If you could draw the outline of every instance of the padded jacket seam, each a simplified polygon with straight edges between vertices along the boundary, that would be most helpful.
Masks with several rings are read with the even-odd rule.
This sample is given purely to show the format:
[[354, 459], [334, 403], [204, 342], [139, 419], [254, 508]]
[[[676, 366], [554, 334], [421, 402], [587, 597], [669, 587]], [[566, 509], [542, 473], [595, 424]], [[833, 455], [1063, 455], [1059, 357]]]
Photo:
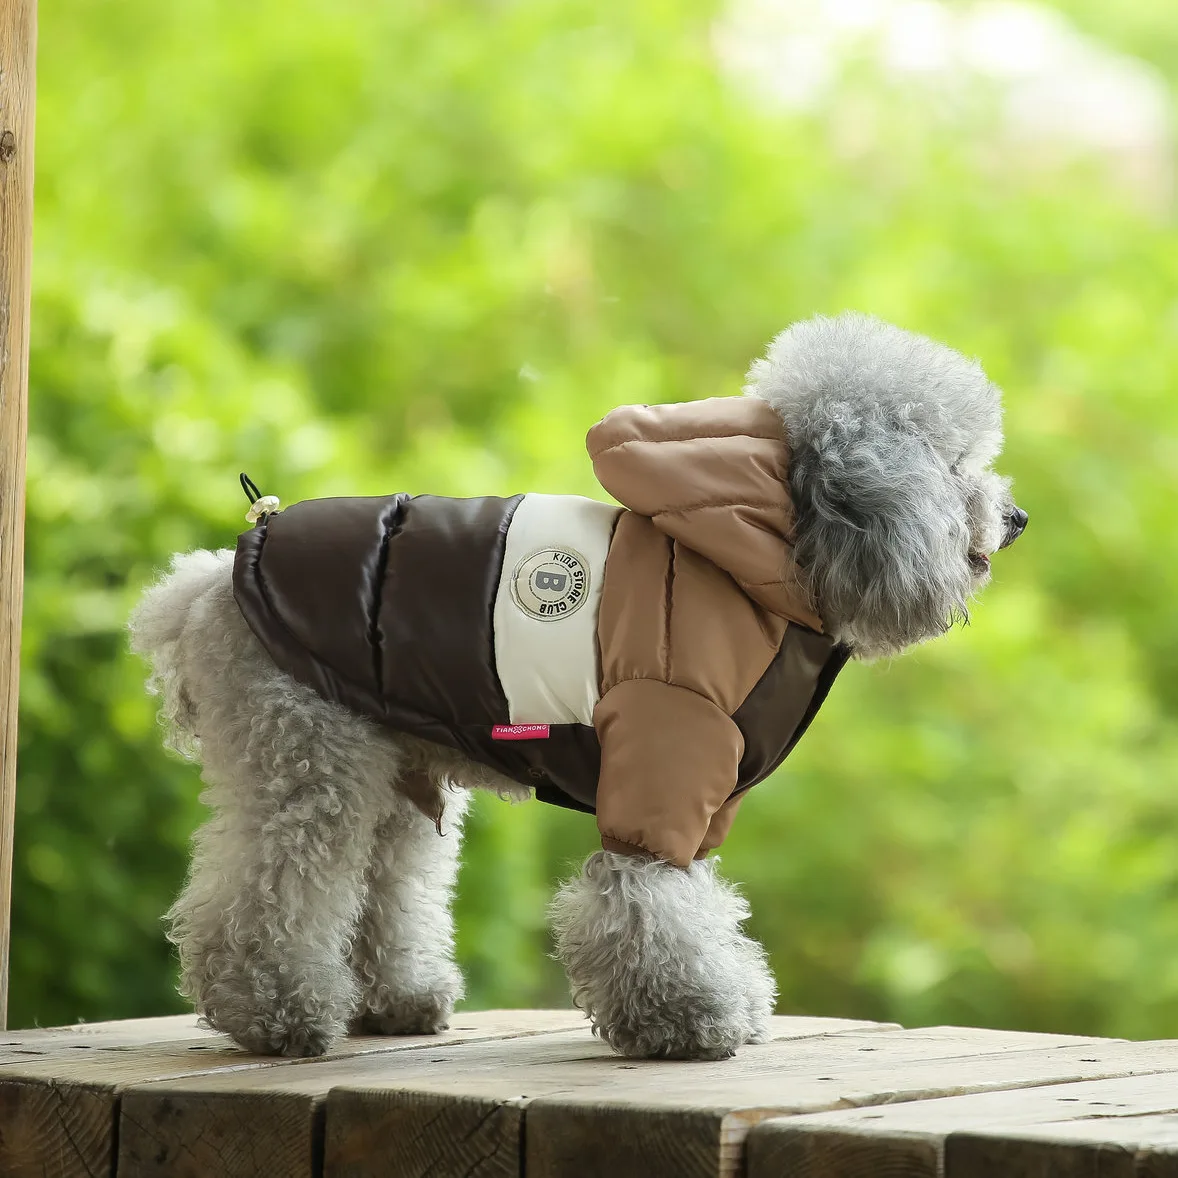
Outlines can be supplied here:
[[629, 438], [609, 443], [600, 449], [589, 449], [591, 459], [597, 459], [617, 449], [632, 445], [690, 444], [702, 440], [725, 440], [729, 439], [762, 440], [784, 444], [784, 438], [778, 435], [749, 433], [744, 431], [723, 433], [705, 433], [693, 431], [689, 436], [679, 437], [644, 438]]

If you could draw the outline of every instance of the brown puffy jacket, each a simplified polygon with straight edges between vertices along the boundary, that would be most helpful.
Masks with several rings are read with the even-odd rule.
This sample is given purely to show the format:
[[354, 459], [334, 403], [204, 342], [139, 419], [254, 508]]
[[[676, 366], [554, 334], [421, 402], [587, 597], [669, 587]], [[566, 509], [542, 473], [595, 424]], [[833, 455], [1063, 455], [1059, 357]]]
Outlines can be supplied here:
[[740, 397], [615, 410], [589, 432], [587, 444], [597, 477], [622, 508], [572, 496], [529, 495], [467, 499], [413, 496], [311, 500], [264, 518], [239, 541], [233, 581], [243, 614], [278, 666], [327, 697], [390, 726], [450, 746], [535, 789], [539, 799], [596, 813], [605, 848], [646, 853], [683, 865], [722, 843], [744, 791], [776, 769], [801, 737], [848, 656], [830, 640], [801, 586], [792, 560], [787, 441], [776, 413], [758, 398]]

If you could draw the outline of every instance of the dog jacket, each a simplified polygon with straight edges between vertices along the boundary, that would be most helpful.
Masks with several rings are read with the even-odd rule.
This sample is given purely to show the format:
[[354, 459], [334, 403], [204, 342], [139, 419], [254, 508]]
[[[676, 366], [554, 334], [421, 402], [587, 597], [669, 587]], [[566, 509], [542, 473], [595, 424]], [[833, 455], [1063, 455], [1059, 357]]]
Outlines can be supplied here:
[[391, 727], [453, 748], [527, 786], [543, 801], [596, 813], [604, 848], [686, 864], [722, 843], [744, 792], [781, 765], [811, 721], [849, 654], [827, 636], [800, 583], [792, 557], [787, 441], [778, 415], [759, 398], [733, 396], [683, 404], [618, 408], [589, 432], [587, 445], [599, 482], [623, 507], [572, 496], [536, 494], [465, 499], [407, 495], [309, 500], [263, 518], [239, 539], [234, 568], [235, 597], [249, 626], [280, 668], [325, 697]]

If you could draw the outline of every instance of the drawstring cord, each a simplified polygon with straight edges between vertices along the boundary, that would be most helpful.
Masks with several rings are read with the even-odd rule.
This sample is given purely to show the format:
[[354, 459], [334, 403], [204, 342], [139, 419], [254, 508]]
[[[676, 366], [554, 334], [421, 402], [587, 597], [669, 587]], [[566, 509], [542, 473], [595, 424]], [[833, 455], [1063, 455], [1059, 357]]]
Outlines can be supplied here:
[[258, 487], [245, 472], [241, 472], [239, 476], [240, 484], [250, 503], [250, 509], [246, 516], [247, 523], [255, 524], [261, 519], [276, 512], [280, 504], [278, 497], [271, 495], [262, 495]]

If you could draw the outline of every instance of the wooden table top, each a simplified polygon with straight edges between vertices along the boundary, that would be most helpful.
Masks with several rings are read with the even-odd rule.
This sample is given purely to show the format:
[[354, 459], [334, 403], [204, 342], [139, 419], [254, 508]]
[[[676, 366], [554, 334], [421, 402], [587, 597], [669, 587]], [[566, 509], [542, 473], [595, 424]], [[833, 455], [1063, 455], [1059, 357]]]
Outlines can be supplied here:
[[542, 1178], [698, 1176], [709, 1178], [979, 1178], [983, 1175], [1178, 1177], [1178, 1041], [1140, 1042], [953, 1027], [910, 1029], [864, 1021], [778, 1016], [771, 1040], [718, 1063], [630, 1061], [612, 1055], [574, 1011], [463, 1011], [441, 1036], [351, 1038], [320, 1060], [278, 1060], [250, 1055], [185, 1016], [0, 1033], [0, 1177], [275, 1178]]

